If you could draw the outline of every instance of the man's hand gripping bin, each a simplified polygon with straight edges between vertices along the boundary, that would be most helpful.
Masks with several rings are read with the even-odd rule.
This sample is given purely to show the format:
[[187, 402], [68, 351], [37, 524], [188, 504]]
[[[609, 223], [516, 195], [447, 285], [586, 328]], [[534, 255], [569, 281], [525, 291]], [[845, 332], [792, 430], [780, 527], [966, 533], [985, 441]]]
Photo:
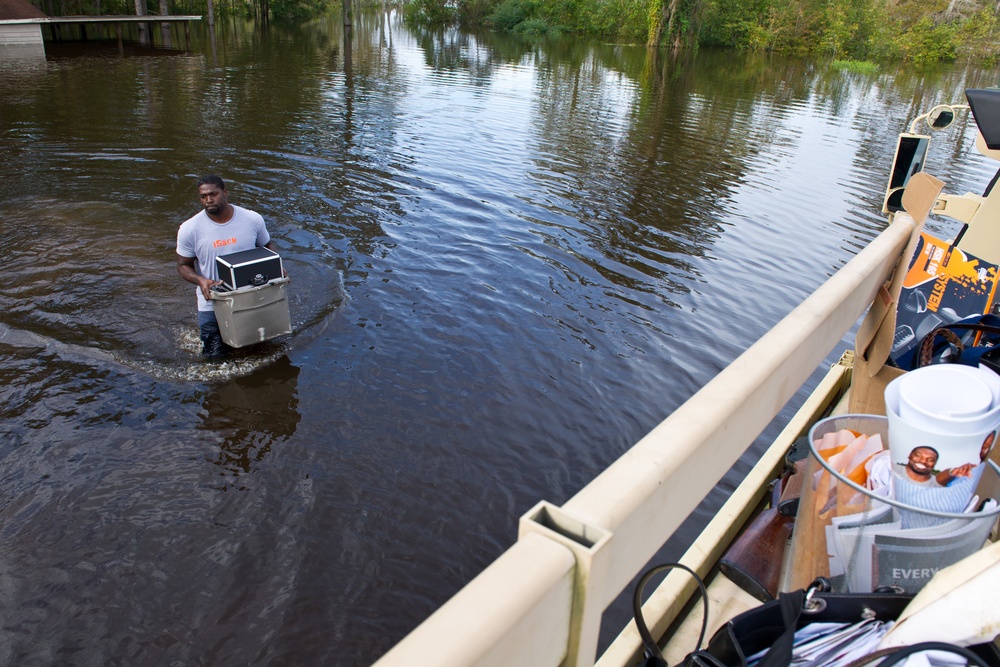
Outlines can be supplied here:
[[236, 348], [258, 343], [292, 332], [286, 289], [289, 278], [278, 278], [260, 286], [252, 286], [230, 291], [211, 291], [211, 298], [223, 341], [229, 346]]

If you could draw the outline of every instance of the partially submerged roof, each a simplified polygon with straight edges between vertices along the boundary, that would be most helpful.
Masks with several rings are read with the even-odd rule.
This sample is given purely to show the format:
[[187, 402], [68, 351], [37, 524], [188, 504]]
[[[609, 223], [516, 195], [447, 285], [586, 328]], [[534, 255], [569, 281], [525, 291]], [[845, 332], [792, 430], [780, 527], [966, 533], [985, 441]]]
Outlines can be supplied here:
[[26, 0], [0, 0], [0, 21], [41, 18], [47, 18], [46, 14], [34, 6]]

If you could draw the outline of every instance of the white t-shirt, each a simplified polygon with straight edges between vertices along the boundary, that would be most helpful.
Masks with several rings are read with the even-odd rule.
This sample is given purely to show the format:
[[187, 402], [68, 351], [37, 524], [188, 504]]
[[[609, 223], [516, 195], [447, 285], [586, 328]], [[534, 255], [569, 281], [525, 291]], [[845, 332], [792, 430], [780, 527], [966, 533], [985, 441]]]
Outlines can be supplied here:
[[[218, 256], [243, 251], [266, 245], [271, 240], [262, 216], [253, 211], [233, 205], [233, 214], [229, 221], [222, 223], [215, 223], [203, 210], [180, 225], [178, 232], [176, 252], [180, 256], [196, 259], [195, 268], [197, 274], [217, 281], [218, 275], [214, 258]], [[213, 305], [202, 296], [201, 289], [196, 286], [199, 311], [213, 311]]]

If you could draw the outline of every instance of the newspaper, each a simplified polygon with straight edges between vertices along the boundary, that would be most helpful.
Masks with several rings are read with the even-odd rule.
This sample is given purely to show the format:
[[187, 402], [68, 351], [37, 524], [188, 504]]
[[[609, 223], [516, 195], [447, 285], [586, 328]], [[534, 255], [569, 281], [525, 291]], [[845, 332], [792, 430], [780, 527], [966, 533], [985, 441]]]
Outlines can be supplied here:
[[952, 519], [931, 527], [903, 529], [898, 510], [882, 502], [870, 512], [833, 518], [826, 531], [831, 576], [843, 576], [846, 591], [870, 591], [882, 586], [898, 586], [911, 593], [917, 592], [938, 570], [979, 550], [986, 542], [994, 522], [993, 517], [984, 515], [998, 507], [995, 500], [986, 500], [977, 510], [978, 500], [976, 496], [967, 507], [968, 519]]

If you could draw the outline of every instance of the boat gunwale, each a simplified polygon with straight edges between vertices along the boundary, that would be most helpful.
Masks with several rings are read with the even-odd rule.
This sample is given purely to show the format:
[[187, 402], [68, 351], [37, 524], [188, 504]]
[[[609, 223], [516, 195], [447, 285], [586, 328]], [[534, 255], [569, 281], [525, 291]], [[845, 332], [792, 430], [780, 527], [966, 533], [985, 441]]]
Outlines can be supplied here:
[[[375, 663], [379, 667], [411, 664], [414, 655], [438, 665], [594, 665], [602, 614], [773, 420], [866, 311], [897, 266], [917, 224], [904, 212], [779, 323], [560, 508], [543, 501], [520, 519], [518, 542]], [[559, 544], [575, 559], [568, 599], [538, 594], [537, 585], [566, 590], [565, 573], [553, 573], [546, 583], [530, 572], [515, 573], [498, 565], [507, 558], [523, 560], [527, 540], [536, 534]], [[581, 539], [536, 521], [541, 505], [581, 528]], [[553, 640], [565, 646], [560, 659], [553, 661]], [[520, 622], [525, 614], [545, 621], [528, 627]], [[595, 541], [582, 538], [587, 531], [604, 537]], [[523, 602], [530, 599], [539, 603], [529, 609]]]
[[[777, 478], [785, 467], [787, 453], [799, 438], [806, 434], [816, 420], [828, 413], [848, 393], [852, 378], [854, 353], [847, 349], [825, 375], [722, 506], [679, 560], [705, 579], [709, 578], [717, 562], [739, 532], [760, 508], [769, 484]], [[642, 606], [643, 617], [654, 637], [662, 637], [680, 617], [698, 589], [697, 584], [688, 574], [670, 572], [653, 591]], [[641, 658], [643, 647], [635, 622], [630, 622], [595, 663], [595, 667], [616, 667], [634, 663]], [[686, 653], [695, 647], [681, 647], [679, 652]], [[705, 630], [711, 632], [714, 626]]]

